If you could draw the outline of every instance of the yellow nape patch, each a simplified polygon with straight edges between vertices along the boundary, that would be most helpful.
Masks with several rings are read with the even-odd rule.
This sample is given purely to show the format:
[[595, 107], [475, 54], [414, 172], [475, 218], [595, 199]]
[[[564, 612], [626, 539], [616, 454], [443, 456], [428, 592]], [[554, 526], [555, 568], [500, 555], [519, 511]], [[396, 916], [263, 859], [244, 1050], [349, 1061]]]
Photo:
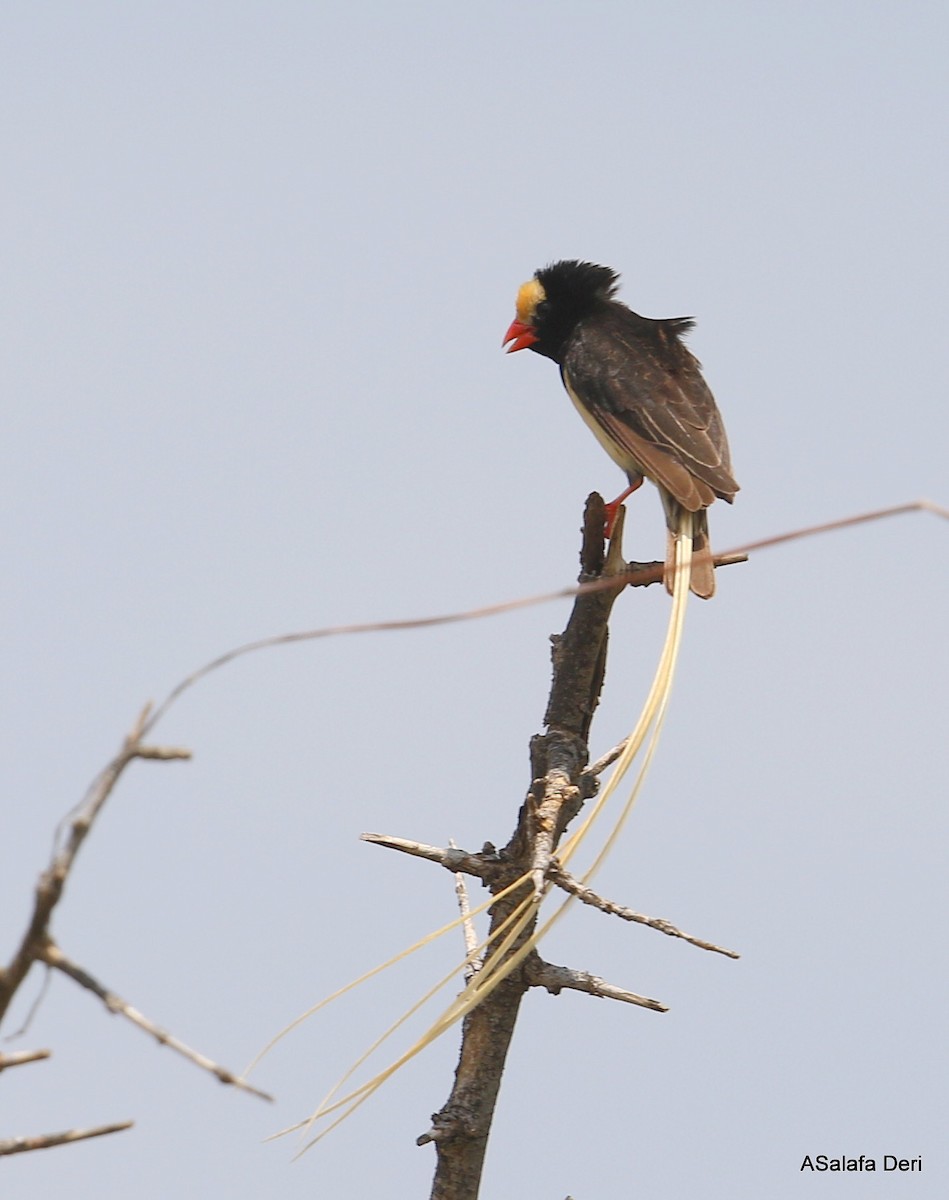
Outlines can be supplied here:
[[517, 319], [527, 325], [531, 325], [538, 305], [547, 298], [543, 287], [535, 277], [521, 286], [518, 292], [516, 307]]

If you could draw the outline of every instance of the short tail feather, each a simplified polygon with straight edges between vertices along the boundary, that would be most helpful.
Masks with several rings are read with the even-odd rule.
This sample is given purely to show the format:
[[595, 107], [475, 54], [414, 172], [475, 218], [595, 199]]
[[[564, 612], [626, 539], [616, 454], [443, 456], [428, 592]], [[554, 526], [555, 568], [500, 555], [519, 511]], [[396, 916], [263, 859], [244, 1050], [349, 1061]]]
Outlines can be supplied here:
[[679, 536], [692, 536], [692, 554], [690, 588], [692, 593], [703, 599], [710, 599], [715, 593], [714, 564], [709, 542], [707, 516], [705, 508], [691, 514], [667, 494], [662, 493], [667, 517], [667, 548], [664, 575], [664, 582], [669, 595], [673, 594], [676, 574], [676, 542]]

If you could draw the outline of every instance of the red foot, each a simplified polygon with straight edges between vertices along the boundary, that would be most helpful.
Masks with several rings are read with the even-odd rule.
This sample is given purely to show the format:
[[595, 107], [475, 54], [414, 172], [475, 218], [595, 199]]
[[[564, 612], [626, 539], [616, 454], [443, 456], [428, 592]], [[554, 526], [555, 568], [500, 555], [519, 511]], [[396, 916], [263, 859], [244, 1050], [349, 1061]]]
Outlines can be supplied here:
[[606, 517], [605, 528], [605, 536], [607, 540], [611, 539], [619, 509], [623, 502], [627, 498], [642, 485], [644, 479], [640, 478], [637, 482], [631, 484], [613, 501], [605, 504]]

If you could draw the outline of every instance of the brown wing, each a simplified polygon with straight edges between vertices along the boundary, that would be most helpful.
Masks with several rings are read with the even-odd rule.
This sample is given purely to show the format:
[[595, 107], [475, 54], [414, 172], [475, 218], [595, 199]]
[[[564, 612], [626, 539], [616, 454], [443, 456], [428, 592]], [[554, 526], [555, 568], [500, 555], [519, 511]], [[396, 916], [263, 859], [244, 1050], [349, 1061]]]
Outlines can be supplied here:
[[647, 320], [616, 303], [580, 324], [565, 351], [561, 365], [564, 381], [576, 404], [613, 457], [624, 469], [639, 471], [660, 484], [692, 512], [708, 506], [718, 496], [730, 502], [739, 488], [731, 473], [728, 444], [714, 398], [701, 375], [698, 362], [678, 339], [687, 322]]

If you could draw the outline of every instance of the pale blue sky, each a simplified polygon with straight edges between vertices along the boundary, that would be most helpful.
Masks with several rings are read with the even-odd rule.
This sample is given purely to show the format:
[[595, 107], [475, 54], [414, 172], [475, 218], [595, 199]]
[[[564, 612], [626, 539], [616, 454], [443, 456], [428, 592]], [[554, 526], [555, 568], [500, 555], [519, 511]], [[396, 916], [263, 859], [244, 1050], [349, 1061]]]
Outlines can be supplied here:
[[[549, 361], [500, 351], [518, 285], [547, 260], [583, 256], [620, 270], [625, 301], [648, 316], [695, 315], [692, 339], [728, 425], [741, 495], [710, 515], [716, 547], [924, 495], [947, 504], [946, 236], [946, 8], [938, 3], [686, 3], [674, 5], [592, 4], [5, 4], [0, 20], [3, 475], [2, 772], [7, 814], [0, 858], [4, 959], [18, 938], [54, 826], [118, 744], [139, 708], [217, 652], [259, 636], [336, 622], [428, 614], [562, 586], [574, 578], [581, 504], [592, 488], [613, 495], [623, 479], [576, 417]], [[797, 1198], [829, 1183], [798, 1171], [805, 1153], [923, 1156], [926, 1171], [910, 1184], [878, 1173], [878, 1194], [946, 1195], [946, 825], [946, 525], [920, 514], [770, 551], [722, 574], [715, 602], [690, 606], [681, 668], [661, 749], [635, 815], [597, 884], [610, 897], [742, 951], [737, 964], [582, 911], [557, 928], [546, 954], [671, 1005], [662, 1016], [572, 995], [528, 997], [506, 1075], [485, 1177], [484, 1197]], [[546, 707], [549, 633], [563, 627], [566, 603], [472, 625], [296, 646], [245, 660], [210, 678], [173, 709], [156, 738], [192, 747], [194, 763], [134, 766], [85, 849], [54, 927], [64, 949], [174, 1034], [235, 1069], [306, 1005], [453, 915], [449, 875], [357, 842], [364, 829], [470, 846], [506, 840], [528, 781], [527, 743]], [[304, 1114], [385, 1025], [462, 953], [455, 942], [379, 981], [314, 1021], [257, 1072], [277, 1106], [226, 1092], [57, 977], [21, 1047], [51, 1045], [53, 1061], [3, 1075], [3, 1135], [135, 1118], [134, 1133], [7, 1161], [10, 1197], [425, 1197], [434, 1155], [413, 1144], [449, 1091], [458, 1039], [446, 1038], [302, 1162], [263, 1137]], [[658, 655], [668, 600], [654, 588], [619, 603], [595, 754], [629, 731]], [[644, 490], [628, 515], [627, 551], [651, 558], [664, 544], [658, 499]], [[835, 1178], [834, 1197], [866, 1194], [862, 1175]], [[9, 1033], [39, 989], [39, 976], [23, 990]]]

